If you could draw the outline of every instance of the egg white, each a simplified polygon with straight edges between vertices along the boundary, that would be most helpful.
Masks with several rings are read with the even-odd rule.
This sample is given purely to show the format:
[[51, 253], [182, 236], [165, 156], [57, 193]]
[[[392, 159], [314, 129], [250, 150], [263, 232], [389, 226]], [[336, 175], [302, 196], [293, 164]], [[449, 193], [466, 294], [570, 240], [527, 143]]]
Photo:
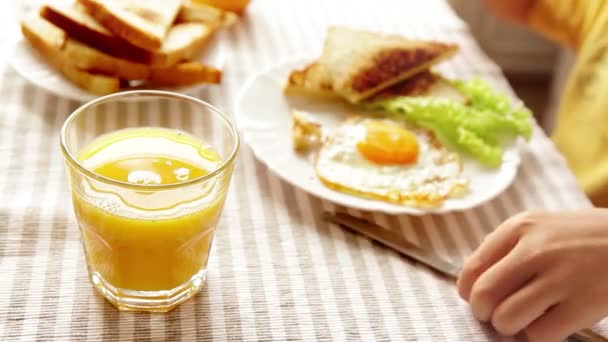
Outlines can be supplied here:
[[[346, 121], [328, 136], [318, 153], [315, 168], [318, 177], [325, 185], [335, 190], [358, 196], [422, 208], [440, 206], [446, 198], [461, 196], [468, 191], [468, 181], [462, 174], [462, 164], [458, 155], [447, 151], [434, 137], [430, 132], [422, 129], [413, 129], [400, 122], [388, 119], [377, 119], [357, 117]], [[397, 165], [379, 165], [365, 158], [357, 148], [357, 143], [365, 139], [367, 121], [383, 121], [406, 128], [415, 135], [419, 149], [417, 161], [411, 164]]]

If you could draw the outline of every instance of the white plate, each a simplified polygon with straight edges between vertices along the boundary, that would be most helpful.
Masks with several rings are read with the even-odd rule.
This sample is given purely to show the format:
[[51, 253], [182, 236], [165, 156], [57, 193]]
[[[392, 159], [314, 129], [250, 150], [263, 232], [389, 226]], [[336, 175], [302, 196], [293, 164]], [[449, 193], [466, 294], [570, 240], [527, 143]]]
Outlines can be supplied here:
[[[99, 96], [86, 91], [80, 88], [57, 71], [35, 50], [30, 45], [24, 38], [20, 38], [16, 43], [10, 62], [12, 66], [19, 74], [30, 82], [58, 96], [78, 101], [87, 102], [99, 97]], [[214, 36], [199, 58], [201, 62], [215, 67], [221, 69], [224, 61], [222, 47], [219, 41], [223, 32], [218, 32]], [[208, 85], [206, 84], [195, 85], [195, 86], [175, 88], [153, 88], [156, 89], [173, 91], [188, 94]]]
[[291, 130], [291, 109], [297, 109], [309, 112], [327, 128], [334, 127], [347, 115], [356, 109], [340, 102], [321, 101], [310, 98], [284, 96], [283, 87], [290, 71], [306, 63], [299, 61], [279, 65], [262, 72], [248, 80], [237, 98], [236, 107], [236, 120], [244, 140], [252, 149], [256, 157], [284, 180], [320, 198], [351, 208], [395, 214], [405, 214], [420, 215], [428, 213], [440, 213], [463, 210], [479, 205], [493, 198], [505, 190], [515, 178], [520, 160], [517, 143], [505, 150], [503, 165], [499, 169], [487, 170], [472, 160], [464, 160], [464, 174], [469, 178], [471, 191], [466, 197], [448, 200], [439, 208], [424, 210], [380, 201], [361, 198], [334, 191], [324, 186], [316, 177], [310, 157], [304, 157], [297, 154], [292, 150]]

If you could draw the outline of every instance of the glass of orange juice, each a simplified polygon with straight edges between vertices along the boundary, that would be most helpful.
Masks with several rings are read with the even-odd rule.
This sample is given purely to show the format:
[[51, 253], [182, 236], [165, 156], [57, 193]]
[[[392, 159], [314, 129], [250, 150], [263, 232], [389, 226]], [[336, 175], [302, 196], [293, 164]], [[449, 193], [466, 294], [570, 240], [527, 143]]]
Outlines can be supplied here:
[[68, 117], [61, 131], [61, 146], [68, 168], [76, 217], [79, 225], [90, 278], [96, 289], [108, 300], [121, 310], [168, 311], [198, 292], [204, 284], [208, 262], [218, 221], [222, 210], [239, 146], [237, 131], [226, 115], [207, 103], [184, 95], [159, 91], [130, 91], [102, 97], [82, 106]]

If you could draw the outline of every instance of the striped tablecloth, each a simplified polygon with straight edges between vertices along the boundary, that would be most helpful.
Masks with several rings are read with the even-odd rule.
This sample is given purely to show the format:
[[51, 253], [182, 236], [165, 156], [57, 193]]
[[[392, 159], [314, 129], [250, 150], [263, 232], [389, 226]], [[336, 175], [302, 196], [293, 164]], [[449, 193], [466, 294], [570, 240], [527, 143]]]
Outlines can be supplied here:
[[[121, 313], [94, 292], [87, 276], [58, 141], [59, 125], [80, 104], [47, 94], [24, 80], [3, 63], [0, 67], [0, 340], [272, 340], [493, 341], [501, 338], [473, 319], [466, 304], [459, 300], [452, 284], [397, 254], [321, 220], [320, 212], [333, 206], [284, 183], [256, 161], [247, 146], [242, 148], [208, 273], [208, 283], [200, 294], [168, 314]], [[442, 68], [452, 77], [482, 76], [506, 91], [510, 90], [498, 68], [480, 51], [464, 25], [441, 0], [425, 1], [404, 0], [392, 1], [254, 0], [247, 17], [224, 38], [226, 79], [222, 86], [201, 91], [196, 94], [230, 113], [238, 89], [251, 73], [283, 60], [318, 54], [327, 25], [342, 24], [404, 34], [454, 41], [461, 45], [462, 52]], [[401, 231], [408, 239], [460, 263], [494, 227], [510, 215], [526, 209], [544, 208], [556, 211], [590, 206], [562, 159], [546, 136], [538, 128], [530, 144], [522, 152], [523, 163], [514, 185], [496, 199], [473, 210], [441, 216], [395, 217], [359, 212], [390, 229]], [[4, 51], [8, 51], [8, 37], [3, 36]], [[608, 335], [608, 324], [597, 329]]]

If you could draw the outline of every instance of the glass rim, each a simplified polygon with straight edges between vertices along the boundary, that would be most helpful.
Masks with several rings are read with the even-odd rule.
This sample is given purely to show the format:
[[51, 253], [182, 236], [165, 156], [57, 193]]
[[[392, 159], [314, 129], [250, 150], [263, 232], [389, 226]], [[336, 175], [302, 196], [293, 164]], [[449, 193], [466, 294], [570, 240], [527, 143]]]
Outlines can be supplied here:
[[[152, 90], [132, 90], [106, 95], [90, 101], [81, 106], [74, 111], [65, 119], [60, 132], [60, 146], [65, 159], [70, 165], [83, 174], [96, 180], [115, 186], [136, 190], [152, 190], [159, 191], [185, 187], [204, 182], [213, 178], [224, 172], [228, 167], [234, 164], [240, 145], [240, 140], [237, 128], [228, 116], [214, 106], [204, 101], [191, 96], [168, 91]], [[134, 184], [113, 179], [99, 174], [86, 168], [69, 150], [67, 146], [67, 133], [68, 129], [76, 118], [84, 112], [94, 106], [112, 101], [122, 97], [127, 97], [129, 96], [153, 96], [187, 101], [208, 108], [212, 112], [222, 118], [229, 128], [234, 140], [233, 147], [228, 157], [222, 161], [221, 165], [211, 172], [199, 177], [179, 183], [150, 185]]]

